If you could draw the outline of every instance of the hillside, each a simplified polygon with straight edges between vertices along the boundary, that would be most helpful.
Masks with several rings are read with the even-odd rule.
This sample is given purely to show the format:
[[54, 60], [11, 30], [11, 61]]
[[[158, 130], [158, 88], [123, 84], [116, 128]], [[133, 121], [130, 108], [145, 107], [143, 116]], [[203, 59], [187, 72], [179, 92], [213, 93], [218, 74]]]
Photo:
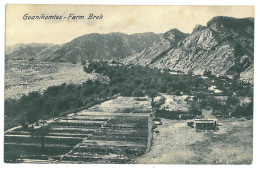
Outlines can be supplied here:
[[176, 29], [173, 29], [163, 34], [153, 45], [148, 48], [144, 49], [142, 52], [138, 53], [126, 58], [124, 61], [124, 62], [133, 64], [137, 63], [144, 66], [144, 65], [156, 63], [155, 62], [160, 59], [169, 52], [172, 48], [177, 46], [178, 42], [179, 42], [188, 36], [188, 34], [185, 34]]
[[5, 52], [6, 60], [12, 59], [13, 60], [24, 60], [33, 59], [31, 60], [38, 59], [42, 59], [47, 56], [49, 56], [50, 53], [56, 50], [60, 47], [59, 45], [49, 44], [34, 43], [26, 44], [20, 43], [22, 44], [16, 44], [11, 46], [7, 46]]
[[15, 59], [26, 60], [32, 58], [45, 61], [72, 62], [74, 63], [89, 59], [100, 60], [109, 60], [111, 59], [116, 60], [121, 59], [140, 51], [152, 45], [161, 35], [152, 33], [141, 33], [129, 35], [121, 33], [97, 34], [98, 33], [87, 34], [79, 37], [69, 42], [62, 45], [40, 44], [23, 44], [12, 46], [7, 46], [6, 51], [6, 60], [10, 59], [17, 60]]
[[179, 71], [187, 73], [192, 72], [196, 74], [201, 74], [205, 71], [210, 71], [216, 75], [228, 75], [232, 76], [241, 75], [241, 79], [252, 83], [253, 77], [254, 43], [254, 18], [249, 18], [237, 19], [235, 18], [218, 16], [220, 17], [215, 17], [208, 22], [206, 26], [198, 25], [195, 27], [190, 35], [185, 34], [179, 31], [169, 31], [162, 35], [153, 45], [139, 53], [126, 58], [122, 61], [126, 64], [133, 64], [159, 68], [162, 69], [167, 69], [175, 71]]

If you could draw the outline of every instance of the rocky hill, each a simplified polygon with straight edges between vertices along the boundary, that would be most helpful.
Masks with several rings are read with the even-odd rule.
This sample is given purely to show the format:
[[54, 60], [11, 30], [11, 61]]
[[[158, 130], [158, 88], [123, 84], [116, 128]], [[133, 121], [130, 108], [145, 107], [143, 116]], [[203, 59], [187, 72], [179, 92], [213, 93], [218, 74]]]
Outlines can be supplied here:
[[216, 75], [228, 75], [232, 76], [239, 75], [241, 79], [251, 81], [252, 83], [253, 75], [254, 47], [254, 18], [247, 18], [239, 19], [228, 17], [218, 16], [220, 17], [215, 17], [208, 22], [206, 26], [198, 25], [195, 27], [190, 35], [186, 34], [174, 29], [165, 33], [151, 46], [145, 49], [141, 52], [128, 57], [122, 61], [126, 64], [136, 64], [163, 69], [167, 69], [175, 71], [179, 71], [187, 73], [192, 72], [196, 74], [201, 74], [205, 71], [210, 71]]
[[91, 59], [100, 60], [108, 60], [112, 59], [116, 60], [124, 58], [133, 54], [139, 52], [153, 44], [162, 34], [148, 33], [141, 33], [129, 35], [121, 33], [100, 34], [94, 33], [81, 36], [69, 42], [62, 45], [40, 44], [21, 44], [13, 46], [8, 46], [6, 49], [6, 59], [37, 59], [46, 61], [73, 62], [80, 62], [83, 60]]
[[125, 59], [124, 60], [125, 63], [138, 64], [145, 66], [146, 65], [150, 65], [161, 59], [163, 57], [174, 47], [177, 47], [178, 42], [179, 42], [184, 39], [189, 35], [187, 34], [185, 34], [176, 29], [173, 29], [163, 34], [153, 45], [148, 48], [144, 49], [142, 52], [138, 53], [135, 54]]

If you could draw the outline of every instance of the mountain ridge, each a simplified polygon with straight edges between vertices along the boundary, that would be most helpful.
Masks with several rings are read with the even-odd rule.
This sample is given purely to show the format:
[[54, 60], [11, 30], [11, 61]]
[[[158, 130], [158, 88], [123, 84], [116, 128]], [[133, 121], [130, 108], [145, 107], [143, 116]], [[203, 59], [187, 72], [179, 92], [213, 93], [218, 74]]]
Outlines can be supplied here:
[[93, 33], [80, 36], [74, 39], [67, 43], [60, 45], [56, 45], [36, 43], [8, 46], [6, 48], [6, 59], [38, 59], [43, 61], [62, 62], [73, 62], [71, 63], [81, 62], [85, 60], [97, 59], [98, 60], [118, 60], [128, 56], [136, 52], [140, 52], [145, 48], [151, 45], [154, 41], [158, 39], [161, 34], [157, 34], [150, 32], [130, 34], [131, 35], [115, 32], [111, 32], [113, 33], [105, 34]]
[[[187, 35], [185, 38], [181, 39], [175, 45], [169, 45], [167, 41], [161, 41], [162, 37], [167, 39], [167, 37], [163, 37], [165, 34], [151, 46], [145, 49], [141, 52], [128, 57], [123, 60], [123, 64], [130, 64], [146, 66], [151, 68], [168, 69], [174, 71], [180, 71], [185, 73], [192, 72], [195, 74], [202, 74], [206, 71], [210, 71], [215, 75], [229, 75], [233, 77], [237, 76], [240, 74], [249, 74], [253, 75], [254, 45], [254, 20], [251, 18], [236, 18], [220, 16], [210, 19], [206, 26], [196, 25], [191, 34]], [[157, 53], [161, 57], [153, 62], [150, 60], [155, 58], [149, 54], [151, 53]], [[163, 46], [167, 46], [167, 51], [163, 49]], [[160, 47], [155, 44], [161, 43]], [[243, 81], [247, 79], [246, 77], [243, 77]], [[247, 78], [252, 80], [252, 76]], [[176, 33], [179, 34], [183, 33]]]
[[254, 18], [237, 18], [222, 16], [216, 16], [209, 20], [205, 26], [197, 24], [194, 28], [191, 34], [184, 33], [175, 28], [168, 31], [162, 34], [156, 34], [152, 32], [138, 33], [128, 35], [120, 32], [113, 32], [106, 34], [93, 33], [80, 36], [67, 43], [61, 45], [47, 44], [18, 44], [12, 47], [6, 46], [6, 59], [37, 59], [42, 61], [63, 62], [70, 62], [75, 63], [87, 60], [121, 60], [125, 64], [131, 64], [145, 66], [152, 68], [166, 69], [174, 71], [180, 71], [186, 73], [191, 72], [195, 74], [203, 74], [203, 72], [208, 71], [215, 75], [227, 75], [233, 77], [240, 76], [240, 79], [247, 80], [251, 82], [253, 78], [254, 56]]

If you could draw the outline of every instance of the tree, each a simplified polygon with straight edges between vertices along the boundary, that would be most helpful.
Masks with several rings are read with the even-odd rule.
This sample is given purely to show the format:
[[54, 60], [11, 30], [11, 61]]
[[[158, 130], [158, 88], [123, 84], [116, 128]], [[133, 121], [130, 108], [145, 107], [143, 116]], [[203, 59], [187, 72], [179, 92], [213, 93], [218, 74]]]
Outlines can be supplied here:
[[190, 112], [191, 113], [195, 115], [201, 115], [202, 113], [200, 106], [200, 104], [194, 101], [190, 104], [189, 110]]
[[48, 126], [43, 126], [37, 129], [33, 129], [31, 132], [31, 137], [35, 139], [41, 143], [42, 149], [44, 149], [46, 138], [50, 130], [50, 127]]
[[140, 79], [135, 79], [134, 82], [138, 87], [142, 82], [142, 80]]
[[206, 70], [205, 70], [203, 74], [205, 76], [210, 77], [212, 75], [212, 71]]
[[194, 99], [195, 101], [196, 99], [199, 103], [206, 99], [206, 95], [204, 93], [198, 92], [200, 93], [196, 93]]
[[82, 60], [81, 63], [82, 66], [85, 66], [86, 64], [86, 60]]
[[150, 98], [151, 96], [152, 101], [151, 102], [152, 109], [154, 106], [154, 99], [157, 95], [157, 91], [153, 89], [149, 89], [151, 90], [147, 90], [146, 93]]
[[227, 98], [226, 104], [230, 106], [234, 106], [240, 103], [239, 99], [237, 97], [231, 96]]
[[241, 116], [252, 116], [253, 114], [253, 102], [248, 103], [250, 104], [244, 104], [237, 106], [235, 110], [232, 112], [232, 116], [238, 117]]
[[132, 94], [133, 97], [138, 97], [138, 101], [139, 99], [139, 97], [143, 97], [144, 95], [143, 91], [138, 88], [134, 90]]
[[238, 98], [233, 96], [229, 96], [227, 99], [226, 104], [226, 108], [229, 115], [231, 115], [234, 110], [238, 107], [240, 106], [240, 102]]

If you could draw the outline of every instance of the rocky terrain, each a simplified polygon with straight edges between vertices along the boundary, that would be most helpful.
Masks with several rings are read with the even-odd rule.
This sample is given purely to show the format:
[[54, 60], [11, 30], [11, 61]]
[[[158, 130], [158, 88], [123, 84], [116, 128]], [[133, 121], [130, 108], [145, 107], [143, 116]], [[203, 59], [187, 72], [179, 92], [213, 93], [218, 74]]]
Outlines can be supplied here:
[[178, 42], [179, 42], [187, 37], [188, 35], [181, 32], [177, 29], [173, 29], [163, 34], [160, 39], [156, 41], [153, 45], [148, 48], [144, 49], [142, 52], [138, 53], [126, 58], [124, 61], [127, 63], [132, 63], [136, 64], [137, 63], [144, 66], [147, 65], [152, 64], [159, 60], [169, 52], [173, 47], [177, 47]]
[[182, 33], [176, 29], [171, 30], [165, 33], [151, 46], [145, 49], [141, 52], [128, 57], [123, 60], [123, 63], [130, 64], [147, 66], [152, 68], [154, 67], [162, 69], [169, 69], [175, 71], [179, 71], [187, 73], [191, 72], [195, 74], [201, 74], [205, 71], [210, 71], [216, 75], [221, 75], [240, 76], [241, 80], [253, 82], [254, 39], [254, 18], [249, 18], [237, 19], [235, 18], [218, 16], [209, 21], [206, 26], [198, 25], [195, 27], [190, 35]]
[[29, 59], [34, 60], [66, 62], [78, 63], [89, 59], [98, 60], [118, 60], [124, 58], [133, 54], [139, 52], [153, 44], [162, 34], [148, 33], [141, 33], [129, 35], [121, 33], [97, 34], [98, 33], [87, 34], [74, 39], [70, 42], [66, 43], [62, 45], [44, 44], [39, 44], [35, 43], [31, 44], [19, 44], [12, 46], [6, 46], [6, 59], [19, 60], [27, 60]]

